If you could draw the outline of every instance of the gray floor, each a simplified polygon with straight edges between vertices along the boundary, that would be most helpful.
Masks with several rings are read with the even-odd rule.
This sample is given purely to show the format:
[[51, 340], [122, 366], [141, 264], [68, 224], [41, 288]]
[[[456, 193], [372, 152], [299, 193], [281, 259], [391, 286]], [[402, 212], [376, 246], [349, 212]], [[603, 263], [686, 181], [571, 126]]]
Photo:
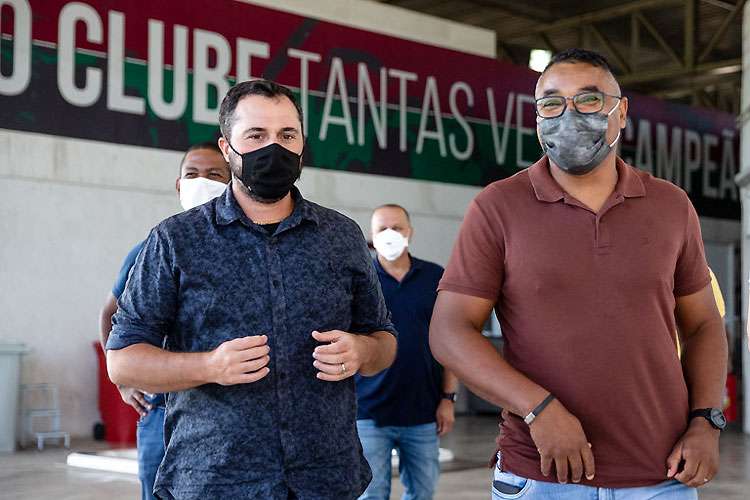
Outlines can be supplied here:
[[[135, 476], [70, 468], [64, 462], [69, 451], [58, 448], [49, 448], [41, 452], [26, 450], [10, 455], [0, 455], [0, 499], [5, 500], [100, 500], [136, 499], [139, 495], [139, 486]], [[495, 419], [488, 417], [459, 417], [454, 432], [445, 439], [442, 445], [451, 449], [456, 454], [456, 461], [445, 469], [441, 477], [435, 500], [489, 500], [490, 471], [484, 465], [494, 449]], [[730, 430], [722, 436], [721, 470], [715, 480], [701, 490], [701, 500], [737, 500], [750, 498], [750, 437]], [[91, 441], [74, 441], [72, 449], [79, 451], [92, 451], [104, 449], [105, 445]], [[400, 498], [401, 488], [398, 479], [394, 478], [392, 500]]]

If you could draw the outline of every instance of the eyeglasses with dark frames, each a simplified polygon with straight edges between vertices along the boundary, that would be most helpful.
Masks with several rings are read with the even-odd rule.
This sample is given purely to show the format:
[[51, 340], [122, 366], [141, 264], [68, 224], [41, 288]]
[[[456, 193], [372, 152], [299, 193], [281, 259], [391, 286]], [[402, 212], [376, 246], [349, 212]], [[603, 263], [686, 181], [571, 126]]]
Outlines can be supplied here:
[[571, 97], [559, 96], [545, 96], [535, 100], [536, 105], [535, 110], [538, 117], [545, 118], [555, 118], [562, 115], [565, 111], [569, 100], [573, 103], [574, 108], [581, 114], [592, 114], [601, 112], [604, 107], [606, 98], [611, 98], [621, 100], [622, 96], [611, 95], [598, 91], [585, 91]]

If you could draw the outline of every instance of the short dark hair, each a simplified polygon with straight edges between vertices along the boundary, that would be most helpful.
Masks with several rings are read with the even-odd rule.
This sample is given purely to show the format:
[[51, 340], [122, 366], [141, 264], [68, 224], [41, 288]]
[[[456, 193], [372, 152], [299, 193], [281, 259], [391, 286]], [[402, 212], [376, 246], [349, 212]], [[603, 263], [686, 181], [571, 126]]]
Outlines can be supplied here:
[[403, 211], [406, 216], [408, 222], [411, 223], [411, 220], [409, 212], [402, 206], [398, 204], [392, 203], [388, 203], [390, 204], [384, 204], [379, 206], [375, 208], [374, 212], [380, 209], [386, 208], [390, 208], [399, 209]]
[[218, 145], [217, 141], [202, 141], [204, 142], [195, 143], [190, 146], [186, 151], [186, 153], [197, 150], [202, 149], [206, 149], [213, 150], [217, 152], [222, 153], [222, 152]]
[[234, 112], [239, 101], [244, 97], [251, 95], [260, 95], [269, 98], [276, 98], [287, 97], [296, 108], [301, 125], [303, 122], [303, 115], [302, 110], [295, 97], [289, 88], [272, 81], [263, 79], [255, 79], [238, 83], [229, 89], [221, 104], [219, 114], [219, 125], [222, 133], [228, 141], [230, 138]]
[[545, 68], [543, 72], [545, 72], [554, 65], [560, 63], [584, 63], [604, 69], [614, 76], [612, 68], [606, 58], [602, 55], [596, 52], [579, 48], [570, 48], [555, 54]]
[[188, 154], [193, 151], [202, 149], [206, 149], [215, 151], [223, 156], [223, 153], [216, 142], [206, 141], [193, 144], [186, 150], [180, 162], [180, 174], [183, 165]]

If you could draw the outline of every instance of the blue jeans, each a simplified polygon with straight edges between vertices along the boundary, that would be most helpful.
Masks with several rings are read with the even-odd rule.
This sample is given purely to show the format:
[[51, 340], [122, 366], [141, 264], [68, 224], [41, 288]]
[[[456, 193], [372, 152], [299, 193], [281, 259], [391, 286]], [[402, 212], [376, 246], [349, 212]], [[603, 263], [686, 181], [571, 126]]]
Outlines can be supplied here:
[[527, 479], [508, 472], [504, 472], [495, 467], [492, 489], [492, 500], [508, 500], [512, 499], [531, 500], [649, 500], [697, 500], [698, 496], [696, 488], [690, 488], [675, 480], [669, 480], [653, 486], [624, 488], [602, 488], [568, 483], [564, 484]]
[[435, 423], [402, 427], [391, 426], [377, 427], [373, 420], [357, 420], [357, 427], [364, 454], [372, 471], [372, 480], [359, 500], [386, 500], [390, 499], [391, 481], [391, 454], [393, 449], [397, 450], [399, 457], [399, 471], [404, 490], [403, 500], [432, 500], [439, 475], [439, 440]]
[[164, 445], [164, 421], [165, 411], [164, 407], [156, 406], [137, 422], [137, 439], [138, 459], [139, 479], [141, 483], [141, 500], [155, 500], [153, 490], [156, 474], [165, 452]]

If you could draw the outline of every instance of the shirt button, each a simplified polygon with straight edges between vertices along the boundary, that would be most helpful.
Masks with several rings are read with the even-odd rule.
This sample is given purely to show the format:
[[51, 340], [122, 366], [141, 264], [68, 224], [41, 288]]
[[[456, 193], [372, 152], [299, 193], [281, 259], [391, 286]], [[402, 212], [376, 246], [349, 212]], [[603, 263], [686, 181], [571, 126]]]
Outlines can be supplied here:
[[276, 237], [272, 237], [269, 239], [269, 243], [272, 245], [276, 244], [277, 243], [277, 239]]
[[281, 422], [280, 425], [280, 429], [285, 431], [288, 430], [288, 424], [285, 422]]
[[281, 283], [277, 280], [275, 278], [272, 282], [272, 284], [274, 288], [278, 288], [280, 284]]
[[283, 380], [282, 381], [286, 379], [286, 374], [284, 372], [280, 372], [278, 375], [279, 380]]

